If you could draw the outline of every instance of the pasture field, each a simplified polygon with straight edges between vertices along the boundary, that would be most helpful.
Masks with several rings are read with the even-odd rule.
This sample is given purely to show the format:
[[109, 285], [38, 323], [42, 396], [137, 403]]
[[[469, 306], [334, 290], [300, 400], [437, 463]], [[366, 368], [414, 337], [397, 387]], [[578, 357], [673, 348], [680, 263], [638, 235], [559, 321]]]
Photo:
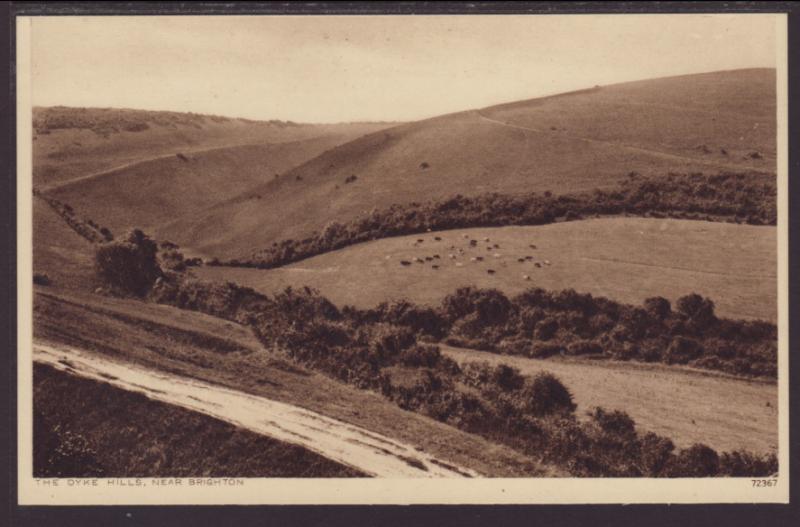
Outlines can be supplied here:
[[621, 217], [575, 221], [539, 226], [463, 229], [384, 239], [349, 247], [271, 270], [206, 266], [195, 271], [202, 279], [229, 280], [270, 294], [288, 287], [311, 286], [338, 305], [371, 307], [383, 301], [405, 298], [415, 303], [435, 305], [446, 295], [463, 286], [499, 289], [511, 295], [532, 287], [557, 290], [570, 288], [638, 306], [646, 297], [663, 296], [671, 301], [693, 292], [713, 299], [718, 316], [776, 320], [776, 228], [685, 220]]
[[463, 364], [472, 361], [488, 361], [491, 365], [502, 363], [518, 368], [524, 375], [534, 375], [543, 371], [553, 373], [569, 388], [578, 407], [576, 411], [580, 419], [595, 407], [610, 409], [622, 409], [634, 419], [638, 429], [654, 432], [672, 439], [678, 447], [688, 447], [697, 442], [704, 443], [719, 451], [745, 448], [759, 453], [776, 452], [778, 439], [777, 386], [774, 382], [742, 380], [704, 371], [700, 372], [678, 367], [628, 362], [554, 359], [537, 359], [500, 355], [443, 345], [442, 352]]

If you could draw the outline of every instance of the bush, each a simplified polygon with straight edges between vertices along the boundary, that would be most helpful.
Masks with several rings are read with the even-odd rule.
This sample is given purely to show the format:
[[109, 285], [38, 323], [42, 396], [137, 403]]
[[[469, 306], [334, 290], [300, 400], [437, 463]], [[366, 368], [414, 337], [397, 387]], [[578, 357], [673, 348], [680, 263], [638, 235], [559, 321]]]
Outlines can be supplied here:
[[719, 473], [720, 465], [720, 460], [717, 452], [705, 445], [701, 444], [695, 444], [689, 448], [682, 450], [674, 457], [670, 461], [665, 468], [666, 477], [710, 477], [715, 476]]
[[652, 297], [645, 299], [644, 304], [645, 310], [652, 316], [657, 319], [662, 320], [671, 314], [671, 306], [670, 301], [662, 297]]
[[703, 331], [716, 321], [713, 301], [694, 293], [689, 295], [679, 298], [676, 305], [678, 312], [685, 316], [689, 321], [693, 329], [697, 331]]
[[155, 243], [141, 231], [137, 229], [132, 231], [119, 241], [112, 242], [98, 246], [95, 253], [95, 266], [98, 273], [109, 285], [122, 292], [144, 297], [162, 273], [156, 259], [157, 248]]
[[51, 285], [52, 282], [48, 275], [43, 273], [34, 273], [33, 278], [33, 283], [37, 285], [47, 286]]
[[537, 374], [533, 379], [528, 379], [521, 391], [521, 395], [525, 409], [532, 415], [537, 416], [556, 414], [571, 414], [576, 407], [572, 399], [572, 395], [565, 385], [555, 376], [546, 372]]
[[671, 440], [648, 431], [640, 441], [640, 467], [641, 471], [644, 475], [652, 477], [661, 475], [665, 467], [671, 459], [675, 446]]
[[734, 451], [729, 453], [724, 453], [720, 456], [719, 465], [719, 475], [734, 477], [766, 477], [774, 475], [778, 473], [778, 462], [777, 457], [773, 454], [768, 454], [761, 456], [744, 451]]
[[668, 364], [685, 364], [692, 360], [697, 358], [702, 352], [700, 345], [695, 340], [688, 338], [678, 336], [673, 339], [666, 351], [665, 360]]
[[538, 340], [546, 341], [551, 339], [557, 331], [559, 326], [557, 320], [551, 317], [542, 320], [536, 324], [534, 332], [534, 337]]
[[603, 353], [603, 349], [601, 345], [596, 342], [588, 340], [580, 340], [568, 344], [566, 350], [568, 355], [572, 355], [601, 354]]

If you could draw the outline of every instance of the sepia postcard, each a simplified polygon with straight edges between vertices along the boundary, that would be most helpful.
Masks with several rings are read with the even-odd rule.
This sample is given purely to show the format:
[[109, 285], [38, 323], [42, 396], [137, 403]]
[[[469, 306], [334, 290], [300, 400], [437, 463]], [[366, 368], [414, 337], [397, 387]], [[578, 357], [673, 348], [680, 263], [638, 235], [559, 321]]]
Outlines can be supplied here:
[[787, 18], [785, 14], [580, 14], [576, 15], [22, 16], [16, 18], [18, 163], [18, 496], [20, 505], [785, 503], [789, 500]]

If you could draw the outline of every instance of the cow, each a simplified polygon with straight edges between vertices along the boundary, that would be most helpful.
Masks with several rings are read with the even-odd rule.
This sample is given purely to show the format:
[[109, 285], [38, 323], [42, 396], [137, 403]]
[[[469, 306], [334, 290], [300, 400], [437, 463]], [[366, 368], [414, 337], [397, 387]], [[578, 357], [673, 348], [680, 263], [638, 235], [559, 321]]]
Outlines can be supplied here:
[[496, 271], [492, 269], [487, 269], [487, 273], [491, 275], [494, 275]]
[[400, 263], [401, 265], [406, 266], [412, 265], [411, 264], [411, 262], [406, 260], [401, 260]]

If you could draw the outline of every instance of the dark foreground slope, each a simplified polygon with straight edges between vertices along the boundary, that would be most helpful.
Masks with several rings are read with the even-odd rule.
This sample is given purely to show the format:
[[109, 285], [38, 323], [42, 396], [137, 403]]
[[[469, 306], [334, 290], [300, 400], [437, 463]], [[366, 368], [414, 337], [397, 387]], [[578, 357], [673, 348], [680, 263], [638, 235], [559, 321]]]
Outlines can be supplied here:
[[301, 238], [324, 227], [333, 218], [342, 223], [364, 215], [374, 208], [385, 208], [393, 204], [447, 198], [455, 194], [550, 192], [557, 194], [611, 187], [629, 172], [660, 176], [672, 172], [761, 171], [772, 174], [775, 169], [775, 71], [766, 69], [730, 71], [626, 83], [443, 116], [378, 131], [338, 147], [253, 190], [198, 214], [181, 218], [159, 230], [158, 235], [221, 258], [241, 257], [280, 238]]
[[43, 365], [35, 365], [34, 373], [34, 477], [346, 477], [363, 476], [358, 471], [329, 460], [303, 448], [253, 433], [204, 415], [149, 399], [143, 395], [125, 391], [102, 383], [73, 376]]

